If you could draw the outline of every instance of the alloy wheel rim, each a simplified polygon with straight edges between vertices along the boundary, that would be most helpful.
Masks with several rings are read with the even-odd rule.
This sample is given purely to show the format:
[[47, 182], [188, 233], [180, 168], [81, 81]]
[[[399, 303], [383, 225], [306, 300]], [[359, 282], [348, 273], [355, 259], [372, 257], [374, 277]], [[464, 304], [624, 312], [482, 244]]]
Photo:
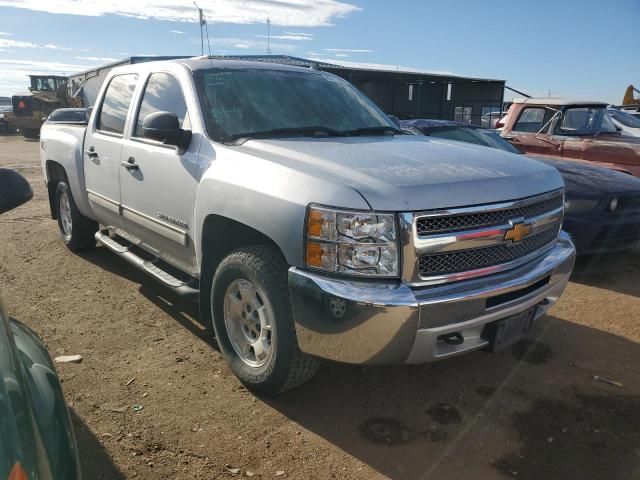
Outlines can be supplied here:
[[251, 282], [245, 279], [238, 279], [231, 282], [226, 291], [224, 299], [224, 322], [232, 347], [240, 359], [249, 366], [255, 368], [263, 366], [269, 359], [273, 353], [275, 339], [274, 332], [274, 314], [266, 296]]
[[72, 230], [72, 224], [71, 211], [69, 199], [67, 193], [63, 193], [60, 198], [60, 203], [59, 210], [61, 223], [64, 236], [67, 240], [71, 238]]

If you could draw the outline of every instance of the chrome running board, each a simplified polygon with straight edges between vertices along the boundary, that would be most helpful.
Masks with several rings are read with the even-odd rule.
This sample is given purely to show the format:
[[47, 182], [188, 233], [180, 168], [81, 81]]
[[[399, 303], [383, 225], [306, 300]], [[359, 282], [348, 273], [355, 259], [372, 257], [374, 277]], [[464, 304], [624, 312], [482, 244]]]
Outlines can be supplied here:
[[193, 301], [198, 301], [199, 297], [199, 289], [195, 288], [184, 281], [174, 276], [170, 273], [164, 270], [153, 261], [145, 260], [132, 251], [130, 246], [124, 245], [108, 235], [107, 231], [98, 231], [95, 235], [97, 242], [110, 250], [133, 266], [154, 278], [162, 284], [184, 298]]

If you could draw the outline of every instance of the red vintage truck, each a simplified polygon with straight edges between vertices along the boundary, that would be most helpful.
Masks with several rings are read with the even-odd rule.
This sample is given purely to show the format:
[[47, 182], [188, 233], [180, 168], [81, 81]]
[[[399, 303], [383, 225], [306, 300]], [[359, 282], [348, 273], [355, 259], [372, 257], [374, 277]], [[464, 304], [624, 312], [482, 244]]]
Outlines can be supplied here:
[[554, 98], [529, 98], [514, 101], [504, 122], [501, 135], [528, 154], [538, 156], [560, 158], [594, 163], [640, 177], [640, 138], [622, 135], [606, 114], [607, 104], [593, 101], [572, 101]]

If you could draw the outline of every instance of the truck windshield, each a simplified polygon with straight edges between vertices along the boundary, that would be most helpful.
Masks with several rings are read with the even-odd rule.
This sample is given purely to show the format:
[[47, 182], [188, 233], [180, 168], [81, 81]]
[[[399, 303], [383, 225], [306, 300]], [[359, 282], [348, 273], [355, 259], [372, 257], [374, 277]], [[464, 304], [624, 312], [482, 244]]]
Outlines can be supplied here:
[[365, 96], [349, 83], [341, 78], [325, 72], [307, 72], [260, 69], [210, 69], [196, 72], [195, 79], [208, 132], [213, 140], [225, 142], [244, 137], [269, 138], [295, 136], [381, 135], [387, 132], [400, 132], [390, 119]]
[[606, 113], [606, 107], [586, 106], [584, 107], [570, 107], [565, 109], [559, 127], [559, 133], [567, 135], [591, 135], [601, 133], [617, 133], [617, 129], [609, 117]]
[[610, 109], [607, 111], [610, 117], [619, 122], [623, 125], [629, 127], [636, 128], [640, 128], [640, 119], [632, 115], [625, 111]]

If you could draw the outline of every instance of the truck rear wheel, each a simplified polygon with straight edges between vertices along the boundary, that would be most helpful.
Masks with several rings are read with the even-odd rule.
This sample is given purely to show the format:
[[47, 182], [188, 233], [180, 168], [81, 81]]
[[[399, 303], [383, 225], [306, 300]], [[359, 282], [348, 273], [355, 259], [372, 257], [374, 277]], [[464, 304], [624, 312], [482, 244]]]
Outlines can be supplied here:
[[211, 299], [213, 324], [217, 340], [221, 351], [233, 372], [248, 389], [264, 394], [274, 394], [293, 388], [311, 378], [317, 370], [320, 361], [301, 352], [298, 347], [288, 289], [286, 263], [275, 249], [266, 246], [246, 247], [234, 252], [221, 262], [214, 276]]
[[57, 184], [55, 195], [55, 207], [58, 224], [63, 240], [68, 248], [72, 251], [78, 251], [96, 246], [95, 234], [98, 229], [98, 223], [82, 215], [78, 209], [73, 199], [69, 186], [63, 180]]

